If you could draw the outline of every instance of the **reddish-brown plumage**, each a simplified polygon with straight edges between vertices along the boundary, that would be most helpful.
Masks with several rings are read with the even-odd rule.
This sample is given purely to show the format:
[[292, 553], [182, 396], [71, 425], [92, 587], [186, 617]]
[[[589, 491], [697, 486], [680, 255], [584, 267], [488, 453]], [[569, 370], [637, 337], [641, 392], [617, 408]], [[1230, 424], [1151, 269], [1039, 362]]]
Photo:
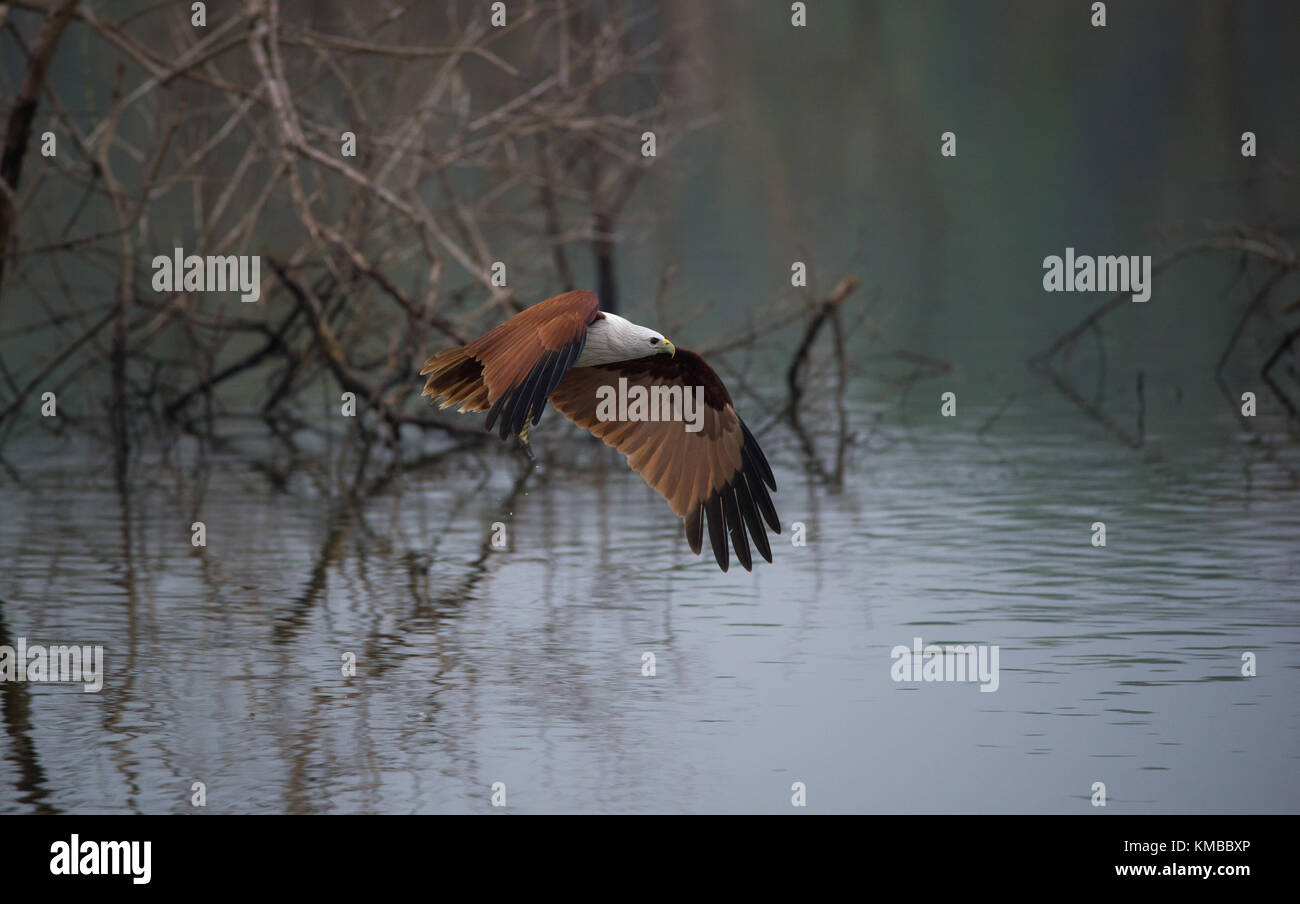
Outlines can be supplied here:
[[[724, 572], [729, 566], [729, 542], [744, 569], [751, 569], [750, 539], [766, 561], [772, 561], [766, 528], [780, 534], [779, 520], [768, 490], [776, 490], [773, 473], [755, 439], [736, 413], [724, 383], [700, 356], [682, 349], [593, 367], [573, 367], [585, 344], [588, 327], [601, 317], [594, 292], [576, 291], [551, 298], [521, 312], [469, 344], [434, 355], [426, 361], [420, 375], [429, 375], [423, 393], [446, 407], [459, 404], [461, 411], [488, 411], [488, 430], [499, 420], [502, 439], [522, 430], [529, 418], [536, 424], [548, 399], [565, 416], [626, 456], [629, 466], [666, 499], [683, 522], [691, 551], [701, 553], [706, 520], [714, 556]], [[703, 387], [702, 429], [691, 433], [683, 420], [601, 420], [597, 415], [600, 387], [616, 385], [622, 377], [633, 387], [680, 386], [685, 393]]]
[[530, 414], [535, 425], [544, 409], [545, 400], [581, 352], [588, 325], [601, 316], [595, 292], [580, 290], [561, 294], [524, 310], [467, 345], [439, 353], [426, 361], [420, 375], [429, 375], [422, 395], [443, 399], [441, 407], [459, 404], [461, 411], [489, 411], [488, 429], [499, 419], [502, 439], [522, 430]]
[[[626, 456], [629, 465], [666, 500], [683, 521], [691, 551], [700, 553], [706, 515], [715, 559], [725, 572], [729, 565], [728, 533], [742, 567], [751, 569], [750, 537], [764, 559], [772, 561], [763, 521], [774, 532], [780, 534], [780, 522], [768, 491], [777, 489], [771, 469], [749, 430], [735, 412], [723, 382], [698, 354], [678, 348], [675, 356], [663, 354], [622, 362], [572, 369], [549, 399], [565, 416]], [[597, 412], [599, 388], [616, 383], [626, 377], [629, 386], [703, 386], [704, 409], [702, 430], [689, 432], [680, 420], [640, 421], [599, 420]]]

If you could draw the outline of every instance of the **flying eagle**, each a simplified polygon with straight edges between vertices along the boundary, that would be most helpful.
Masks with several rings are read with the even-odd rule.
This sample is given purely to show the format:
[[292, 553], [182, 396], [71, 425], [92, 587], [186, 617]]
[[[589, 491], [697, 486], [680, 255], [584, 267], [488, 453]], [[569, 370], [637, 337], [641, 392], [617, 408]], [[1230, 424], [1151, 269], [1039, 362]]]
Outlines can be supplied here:
[[[516, 434], [527, 446], [529, 421], [536, 426], [548, 400], [566, 417], [622, 453], [647, 484], [662, 495], [683, 522], [687, 541], [694, 554], [701, 554], [705, 518], [717, 565], [725, 572], [729, 566], [728, 533], [737, 558], [746, 571], [752, 568], [750, 539], [765, 560], [773, 561], [764, 523], [778, 535], [782, 529], [768, 489], [777, 490], [773, 473], [755, 438], [737, 414], [723, 382], [699, 355], [676, 347], [659, 333], [599, 309], [596, 293], [582, 290], [564, 293], [525, 309], [467, 345], [443, 351], [426, 360], [420, 375], [429, 375], [423, 393], [444, 408], [458, 404], [460, 412], [487, 412], [486, 429], [497, 426], [502, 439]], [[601, 406], [615, 385], [631, 396], [639, 386], [642, 398], [657, 392], [665, 399], [677, 388], [676, 402], [682, 406], [688, 392], [703, 400], [703, 409], [692, 433], [682, 418], [656, 420], [610, 417], [612, 406]], [[632, 406], [618, 407], [618, 413], [632, 412]]]

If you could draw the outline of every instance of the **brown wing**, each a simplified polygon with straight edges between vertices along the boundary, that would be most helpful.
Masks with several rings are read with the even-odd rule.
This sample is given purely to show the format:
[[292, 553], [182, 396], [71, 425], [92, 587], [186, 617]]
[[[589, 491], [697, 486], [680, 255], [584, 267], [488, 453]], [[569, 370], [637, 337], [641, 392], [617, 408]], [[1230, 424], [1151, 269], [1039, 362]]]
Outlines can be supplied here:
[[[679, 348], [674, 356], [661, 354], [626, 362], [572, 369], [549, 399], [567, 417], [625, 455], [629, 465], [669, 502], [674, 511], [683, 518], [686, 536], [693, 553], [700, 554], [706, 514], [712, 548], [719, 566], [726, 572], [729, 565], [728, 533], [740, 564], [748, 571], [752, 565], [749, 536], [765, 560], [773, 561], [763, 521], [778, 535], [782, 529], [768, 490], [777, 489], [771, 469], [755, 439], [735, 411], [727, 391], [715, 372], [696, 354]], [[609, 410], [599, 402], [611, 386], [616, 394], [620, 378], [626, 378], [629, 395], [633, 387], [678, 387], [693, 394], [697, 385], [703, 388], [702, 430], [689, 433], [683, 420], [608, 420]]]
[[501, 439], [520, 432], [531, 414], [534, 426], [540, 420], [546, 398], [553, 392], [580, 355], [585, 344], [589, 324], [602, 317], [595, 292], [573, 290], [529, 307], [469, 344], [442, 352], [428, 359], [420, 373], [429, 376], [422, 394], [441, 401], [441, 408], [459, 404], [459, 411], [489, 411], [486, 427], [489, 431], [499, 419]]

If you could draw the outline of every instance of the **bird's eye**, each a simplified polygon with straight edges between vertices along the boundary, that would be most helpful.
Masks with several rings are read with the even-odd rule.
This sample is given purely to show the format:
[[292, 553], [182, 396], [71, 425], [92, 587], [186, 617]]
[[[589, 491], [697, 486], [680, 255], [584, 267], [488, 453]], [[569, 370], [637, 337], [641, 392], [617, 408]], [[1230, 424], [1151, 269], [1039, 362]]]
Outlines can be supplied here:
[[659, 343], [659, 339], [657, 338], [651, 338], [649, 341], [652, 346], [657, 344]]

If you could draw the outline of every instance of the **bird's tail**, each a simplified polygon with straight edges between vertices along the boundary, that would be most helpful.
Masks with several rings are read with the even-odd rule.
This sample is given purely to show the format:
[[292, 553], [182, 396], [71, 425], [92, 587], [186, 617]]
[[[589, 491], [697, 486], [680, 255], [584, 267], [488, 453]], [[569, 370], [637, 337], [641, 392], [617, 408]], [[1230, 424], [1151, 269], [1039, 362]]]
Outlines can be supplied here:
[[483, 368], [481, 362], [469, 355], [465, 346], [443, 351], [429, 358], [420, 371], [420, 375], [429, 375], [421, 396], [428, 396], [443, 409], [458, 404], [460, 412], [474, 412], [489, 410], [488, 388], [483, 379]]

